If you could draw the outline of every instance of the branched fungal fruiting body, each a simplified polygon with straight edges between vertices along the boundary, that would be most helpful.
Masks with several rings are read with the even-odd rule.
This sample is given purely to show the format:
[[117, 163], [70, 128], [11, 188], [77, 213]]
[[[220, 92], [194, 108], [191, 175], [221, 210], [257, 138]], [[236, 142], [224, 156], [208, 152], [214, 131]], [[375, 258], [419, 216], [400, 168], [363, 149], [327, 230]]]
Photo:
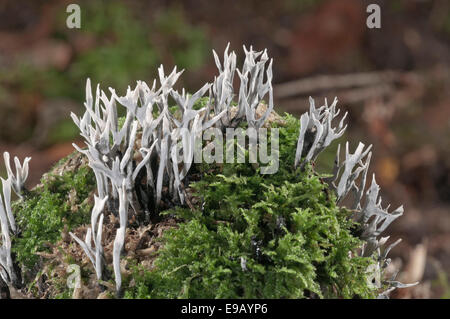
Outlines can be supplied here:
[[128, 221], [128, 206], [129, 204], [125, 186], [125, 182], [121, 187], [118, 188], [120, 205], [119, 208], [119, 215], [120, 223], [119, 227], [116, 232], [116, 236], [114, 241], [113, 252], [113, 265], [115, 277], [116, 286], [116, 290], [118, 294], [120, 294], [122, 281], [121, 273], [120, 260], [121, 253], [122, 253], [125, 241], [126, 228]]
[[26, 157], [22, 165], [18, 158], [14, 156], [14, 160], [16, 171], [15, 176], [10, 165], [10, 155], [7, 151], [3, 153], [5, 165], [8, 175], [8, 179], [10, 179], [12, 188], [17, 195], [22, 198], [25, 187], [25, 183], [28, 176], [29, 170], [29, 162], [31, 159], [31, 157]]
[[29, 168], [28, 162], [32, 159], [28, 156], [21, 165], [19, 160], [16, 156], [14, 159], [16, 170], [16, 175], [13, 174], [10, 165], [10, 156], [8, 152], [4, 152], [3, 154], [8, 176], [6, 180], [1, 177], [3, 192], [3, 198], [0, 193], [0, 218], [2, 241], [2, 247], [0, 247], [0, 274], [4, 282], [15, 287], [19, 287], [21, 285], [20, 280], [20, 275], [11, 254], [11, 235], [16, 235], [18, 231], [13, 213], [11, 207], [11, 188], [22, 200], [25, 188], [24, 185], [28, 176]]
[[[94, 195], [95, 202], [94, 207], [91, 214], [91, 227], [87, 229], [86, 235], [84, 241], [79, 238], [71, 232], [69, 233], [74, 239], [82, 248], [88, 257], [95, 268], [96, 274], [98, 280], [103, 280], [103, 272], [105, 265], [104, 250], [102, 244], [102, 239], [103, 225], [104, 215], [102, 212], [104, 209], [105, 204], [109, 197], [100, 198]], [[94, 247], [92, 247], [92, 242], [94, 243]]]
[[3, 186], [4, 202], [0, 194], [0, 219], [2, 239], [2, 245], [0, 248], [0, 274], [4, 282], [8, 284], [13, 284], [17, 282], [17, 278], [16, 272], [14, 268], [13, 261], [11, 254], [11, 243], [10, 230], [11, 220], [14, 225], [14, 219], [11, 212], [10, 200], [11, 184], [10, 178], [6, 181], [2, 179]]
[[0, 196], [0, 210], [2, 210], [2, 214], [5, 214], [6, 219], [8, 223], [8, 226], [14, 234], [15, 233], [17, 232], [15, 220], [11, 207], [11, 191], [12, 185], [11, 178], [5, 179], [1, 178], [2, 183], [3, 187], [3, 201], [1, 195]]
[[[300, 121], [301, 123], [295, 159], [295, 166], [296, 168], [299, 164], [302, 169], [307, 162], [314, 161], [321, 152], [335, 140], [342, 136], [347, 126], [344, 126], [344, 121], [347, 115], [347, 112], [341, 120], [337, 128], [332, 128], [332, 122], [339, 114], [341, 110], [336, 110], [337, 99], [335, 99], [330, 107], [325, 100], [325, 105], [317, 109], [314, 101], [310, 96], [310, 108], [309, 113], [302, 114]], [[300, 160], [303, 156], [305, 157], [303, 161]]]
[[[371, 152], [372, 144], [364, 150], [365, 145], [361, 141], [353, 154], [349, 153], [349, 142], [346, 143], [345, 157], [345, 161], [339, 166], [339, 152], [337, 155], [335, 163], [337, 163], [333, 180], [330, 186], [335, 190], [337, 197], [337, 202], [339, 202], [353, 189], [362, 193], [364, 189], [365, 185], [366, 176], [371, 157]], [[362, 172], [364, 174], [359, 191], [355, 183], [355, 182]], [[339, 178], [337, 186], [336, 183], [342, 167], [343, 171]], [[354, 209], [358, 208], [359, 201], [354, 204]], [[361, 193], [358, 199], [361, 200]]]

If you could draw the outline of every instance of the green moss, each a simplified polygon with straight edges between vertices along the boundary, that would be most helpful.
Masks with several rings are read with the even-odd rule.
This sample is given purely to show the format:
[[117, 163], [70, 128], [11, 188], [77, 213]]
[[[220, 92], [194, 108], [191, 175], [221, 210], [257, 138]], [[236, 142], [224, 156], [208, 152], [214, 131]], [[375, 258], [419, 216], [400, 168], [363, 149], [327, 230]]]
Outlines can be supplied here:
[[[316, 295], [320, 297], [366, 298], [375, 297], [376, 293], [367, 286], [366, 269], [374, 261], [370, 258], [350, 257], [348, 252], [355, 252], [362, 244], [360, 240], [351, 234], [355, 224], [349, 219], [349, 212], [336, 206], [335, 199], [317, 174], [309, 167], [303, 172], [292, 169], [298, 133], [298, 120], [286, 115], [286, 125], [280, 128], [280, 169], [275, 175], [260, 175], [251, 164], [225, 164], [220, 168], [210, 166], [207, 171], [214, 169], [214, 173], [206, 175], [192, 186], [201, 202], [195, 210], [180, 208], [167, 212], [176, 216], [182, 221], [176, 229], [167, 230], [163, 237], [164, 245], [160, 250], [152, 271], [139, 266], [134, 267], [134, 285], [126, 290], [125, 297], [132, 298], [301, 298]], [[241, 261], [245, 260], [244, 270]]]
[[210, 100], [209, 97], [202, 97], [194, 104], [193, 109], [195, 110], [199, 110], [207, 106]]
[[54, 243], [60, 239], [62, 231], [65, 225], [70, 229], [85, 223], [89, 223], [89, 217], [92, 204], [87, 201], [88, 197], [95, 187], [95, 179], [91, 170], [87, 167], [82, 167], [77, 170], [65, 173], [61, 176], [53, 175], [47, 176], [42, 182], [42, 186], [35, 189], [22, 201], [18, 201], [13, 204], [13, 209], [16, 214], [16, 222], [21, 233], [13, 238], [12, 248], [17, 257], [18, 262], [31, 270], [40, 257], [35, 252], [44, 251], [48, 248], [48, 243]]

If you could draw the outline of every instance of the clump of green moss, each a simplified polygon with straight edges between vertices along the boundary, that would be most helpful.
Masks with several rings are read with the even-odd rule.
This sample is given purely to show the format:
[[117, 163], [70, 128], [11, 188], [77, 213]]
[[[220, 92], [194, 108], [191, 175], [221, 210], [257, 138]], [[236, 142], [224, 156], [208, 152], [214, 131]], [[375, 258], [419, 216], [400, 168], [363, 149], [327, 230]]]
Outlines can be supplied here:
[[[247, 149], [245, 163], [223, 164], [200, 164], [193, 168], [190, 198], [194, 208], [181, 207], [161, 212], [162, 217], [169, 215], [179, 221], [178, 226], [167, 230], [162, 238], [163, 246], [156, 252], [157, 256], [151, 268], [133, 259], [128, 261], [132, 272], [124, 281], [125, 297], [130, 298], [335, 298], [374, 298], [378, 293], [368, 285], [366, 268], [375, 262], [372, 257], [359, 257], [357, 253], [363, 243], [354, 233], [357, 225], [351, 220], [349, 211], [336, 205], [335, 195], [310, 164], [305, 170], [294, 169], [294, 158], [299, 130], [299, 121], [287, 114], [281, 121], [271, 125], [279, 129], [279, 171], [272, 175], [260, 174], [258, 166], [249, 164]], [[85, 165], [73, 167], [68, 162], [77, 160], [70, 157], [59, 162], [55, 168], [67, 167], [61, 173], [56, 169], [44, 177], [41, 184], [27, 195], [25, 200], [15, 202], [13, 207], [20, 233], [13, 238], [13, 250], [20, 265], [31, 270], [40, 265], [38, 252], [51, 250], [50, 244], [60, 240], [63, 229], [71, 230], [88, 223], [92, 204], [89, 199], [96, 186], [93, 171]], [[65, 280], [47, 279], [56, 298], [69, 298], [72, 291], [65, 286]]]
[[194, 210], [187, 208], [178, 208], [164, 213], [176, 216], [180, 221], [179, 227], [167, 231], [163, 237], [164, 245], [159, 251], [152, 270], [138, 265], [133, 269], [134, 284], [126, 290], [125, 297], [132, 298], [293, 298], [316, 297], [370, 298], [376, 296], [376, 291], [370, 289], [366, 279], [366, 269], [375, 260], [357, 256], [356, 252], [363, 243], [351, 233], [356, 224], [350, 220], [350, 212], [335, 205], [335, 197], [310, 165], [305, 171], [294, 170], [293, 165], [299, 126], [298, 120], [286, 115], [285, 124], [280, 129], [280, 169], [275, 175], [261, 175], [252, 164], [225, 164], [221, 166], [201, 166], [208, 173], [192, 185], [198, 203]]
[[40, 257], [35, 253], [49, 249], [48, 243], [55, 243], [61, 238], [61, 234], [65, 226], [69, 230], [78, 226], [89, 222], [90, 211], [92, 206], [89, 200], [89, 195], [95, 188], [95, 179], [92, 171], [88, 166], [83, 166], [77, 169], [65, 172], [61, 176], [57, 175], [46, 175], [42, 181], [41, 185], [30, 192], [23, 201], [18, 201], [13, 204], [13, 209], [16, 215], [16, 223], [21, 231], [18, 235], [14, 237], [12, 247], [13, 251], [16, 255], [17, 261], [22, 265], [31, 270]]

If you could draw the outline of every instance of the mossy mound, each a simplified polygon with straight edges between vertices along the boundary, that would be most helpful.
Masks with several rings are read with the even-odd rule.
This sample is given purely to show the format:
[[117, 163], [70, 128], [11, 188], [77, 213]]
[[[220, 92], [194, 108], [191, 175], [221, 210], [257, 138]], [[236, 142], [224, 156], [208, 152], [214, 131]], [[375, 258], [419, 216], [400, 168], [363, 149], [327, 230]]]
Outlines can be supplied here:
[[150, 270], [138, 265], [134, 267], [132, 287], [128, 288], [125, 296], [131, 298], [252, 298], [359, 297], [368, 298], [376, 296], [376, 292], [368, 287], [366, 279], [366, 269], [374, 261], [370, 258], [357, 257], [355, 253], [362, 243], [352, 232], [356, 225], [349, 219], [349, 211], [336, 206], [334, 197], [319, 175], [309, 166], [305, 171], [294, 170], [293, 161], [298, 133], [298, 120], [286, 115], [284, 126], [280, 127], [280, 169], [275, 175], [261, 175], [251, 164], [225, 164], [221, 166], [203, 166], [203, 170], [207, 172], [200, 181], [193, 183], [193, 196], [198, 202], [194, 210], [187, 208], [177, 208], [163, 213], [175, 216], [180, 222], [177, 228], [167, 231], [163, 239], [164, 245]]
[[[363, 244], [354, 233], [357, 225], [351, 220], [349, 210], [336, 206], [334, 195], [311, 165], [303, 171], [294, 169], [294, 158], [300, 121], [288, 115], [273, 122], [271, 126], [279, 128], [280, 164], [278, 172], [272, 175], [261, 175], [257, 166], [250, 164], [201, 164], [194, 167], [191, 174], [196, 176], [188, 189], [189, 205], [159, 212], [159, 221], [145, 225], [131, 219], [128, 229], [123, 260], [123, 285], [126, 298], [332, 298], [373, 298], [378, 294], [368, 285], [366, 268], [375, 261], [370, 257], [359, 257], [357, 252]], [[66, 235], [69, 230], [82, 236], [87, 226], [95, 188], [94, 176], [82, 155], [73, 154], [60, 162], [24, 200], [13, 204], [18, 223], [23, 231], [14, 239], [13, 246], [18, 260], [27, 272], [24, 276], [25, 286], [23, 291], [28, 297], [65, 298], [71, 297], [90, 298], [113, 296], [113, 281], [103, 283], [104, 293], [99, 289], [94, 274], [94, 270], [79, 246]], [[74, 291], [65, 284], [70, 272], [67, 267], [74, 263], [80, 265], [83, 289]], [[104, 243], [110, 243], [118, 221], [112, 212], [106, 212], [104, 235]], [[105, 247], [105, 259], [111, 260], [112, 244]]]

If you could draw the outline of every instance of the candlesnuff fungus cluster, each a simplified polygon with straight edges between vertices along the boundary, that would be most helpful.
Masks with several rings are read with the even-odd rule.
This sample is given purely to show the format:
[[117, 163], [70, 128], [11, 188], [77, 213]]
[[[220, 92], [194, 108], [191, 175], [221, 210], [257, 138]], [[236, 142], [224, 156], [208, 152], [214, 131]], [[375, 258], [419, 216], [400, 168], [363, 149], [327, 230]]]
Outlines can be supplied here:
[[[353, 218], [359, 225], [361, 234], [360, 238], [366, 242], [360, 254], [367, 257], [376, 252], [378, 264], [376, 266], [374, 277], [376, 285], [381, 289], [380, 274], [389, 264], [391, 260], [386, 256], [392, 248], [400, 242], [399, 240], [385, 248], [382, 254], [381, 249], [390, 237], [378, 237], [392, 222], [403, 214], [403, 206], [399, 207], [391, 213], [388, 212], [389, 207], [383, 208], [378, 194], [380, 188], [375, 180], [374, 174], [371, 185], [365, 193], [368, 168], [370, 163], [372, 145], [366, 148], [364, 144], [360, 143], [352, 155], [349, 150], [349, 144], [347, 141], [345, 151], [345, 160], [340, 163], [340, 144], [338, 148], [332, 177], [327, 179], [335, 193], [339, 204], [352, 190], [354, 195], [353, 205], [349, 208], [355, 211]], [[302, 155], [306, 156], [301, 164], [302, 168], [307, 161], [315, 159], [321, 151], [334, 140], [342, 136], [347, 126], [343, 127], [343, 120], [347, 117], [347, 112], [342, 118], [337, 128], [332, 128], [331, 122], [340, 113], [335, 111], [337, 100], [335, 99], [332, 105], [328, 106], [326, 100], [324, 106], [315, 109], [314, 99], [310, 98], [310, 108], [309, 113], [305, 113], [300, 117], [301, 124], [295, 160], [295, 166], [299, 164]], [[386, 283], [391, 287], [379, 296], [386, 297], [389, 292], [398, 287], [404, 288], [418, 284], [403, 284], [394, 280], [395, 276]], [[359, 187], [356, 182], [361, 175]]]
[[25, 188], [24, 186], [28, 176], [29, 168], [28, 162], [32, 159], [27, 156], [22, 165], [16, 156], [14, 159], [16, 170], [16, 175], [12, 172], [10, 164], [10, 154], [5, 151], [3, 155], [8, 177], [6, 180], [1, 177], [3, 192], [3, 200], [0, 194], [0, 219], [2, 238], [2, 247], [0, 247], [0, 274], [2, 279], [6, 284], [11, 285], [17, 288], [21, 286], [20, 273], [18, 270], [11, 254], [11, 235], [19, 233], [16, 227], [15, 219], [11, 207], [11, 189], [22, 199]]
[[[123, 254], [130, 218], [139, 223], [151, 223], [160, 211], [176, 206], [192, 206], [187, 188], [192, 170], [197, 142], [210, 127], [223, 134], [230, 128], [246, 127], [257, 130], [264, 125], [273, 109], [272, 62], [268, 57], [266, 50], [259, 52], [244, 47], [245, 59], [241, 69], [236, 68], [236, 54], [226, 47], [222, 62], [214, 50], [214, 57], [218, 72], [212, 83], [208, 83], [190, 96], [184, 89], [180, 92], [173, 88], [181, 74], [175, 67], [167, 76], [162, 65], [158, 70], [159, 83], [155, 80], [151, 86], [139, 80], [134, 89], [128, 88], [125, 96], [118, 96], [113, 88], [108, 96], [98, 85], [93, 96], [90, 79], [86, 85], [85, 113], [80, 117], [70, 114], [85, 141], [87, 148], [82, 148], [74, 144], [75, 148], [87, 157], [89, 165], [95, 176], [97, 190], [89, 224], [83, 241], [70, 231], [71, 236], [82, 248], [94, 267], [97, 279], [101, 282], [110, 279], [105, 251], [109, 243], [103, 243], [104, 222], [110, 213], [118, 217], [118, 227], [115, 232], [112, 255], [112, 266], [118, 296], [122, 294], [121, 254]], [[376, 288], [390, 287], [379, 295], [385, 298], [392, 289], [410, 286], [399, 283], [393, 278], [387, 281], [381, 281], [384, 270], [390, 262], [386, 255], [398, 242], [384, 248], [389, 237], [378, 237], [388, 226], [404, 212], [402, 206], [391, 213], [380, 205], [379, 188], [373, 177], [371, 186], [366, 190], [366, 181], [371, 155], [371, 146], [366, 148], [361, 142], [352, 155], [346, 142], [345, 158], [341, 163], [339, 146], [332, 176], [324, 179], [335, 194], [336, 204], [340, 204], [349, 194], [353, 194], [353, 203], [350, 208], [359, 228], [359, 237], [365, 243], [360, 252], [361, 257], [376, 256], [373, 272]], [[325, 101], [324, 105], [317, 108], [310, 97], [310, 110], [301, 116], [299, 133], [294, 160], [290, 167], [296, 173], [304, 172], [310, 162], [314, 162], [320, 153], [344, 134], [346, 127], [345, 123], [346, 113], [335, 128], [333, 123], [341, 111], [336, 109], [337, 99], [330, 105]], [[2, 180], [4, 200], [0, 200], [0, 216], [3, 246], [0, 251], [1, 275], [7, 284], [15, 283], [17, 276], [11, 254], [11, 244], [10, 233], [17, 233], [10, 204], [11, 187], [20, 197], [24, 194], [24, 183], [28, 174], [28, 157], [21, 166], [19, 160], [15, 159], [17, 174], [13, 175], [9, 162], [9, 154], [4, 154], [9, 179]], [[239, 260], [239, 269], [248, 274], [253, 261], [241, 256]], [[278, 216], [276, 233], [285, 234], [286, 224], [283, 218]], [[260, 259], [266, 258], [258, 246], [260, 241], [252, 238]], [[239, 89], [234, 92], [234, 77], [237, 72], [239, 79]], [[125, 108], [126, 116], [119, 118], [118, 104]], [[213, 142], [199, 147], [216, 147]], [[264, 108], [260, 107], [265, 97], [268, 101]], [[249, 133], [249, 145], [253, 142]]]
[[[337, 99], [335, 99], [332, 105], [328, 107], [327, 103], [323, 106], [316, 109], [314, 101], [310, 96], [310, 106], [309, 113], [307, 112], [302, 115], [300, 119], [300, 134], [298, 140], [295, 161], [295, 168], [300, 164], [301, 169], [305, 164], [316, 159], [320, 152], [330, 145], [332, 141], [337, 139], [343, 135], [347, 126], [343, 127], [344, 121], [347, 115], [347, 112], [341, 120], [337, 128], [332, 128], [332, 122], [339, 114], [341, 110], [336, 110]], [[303, 161], [300, 160], [304, 157]]]
[[21, 198], [23, 197], [23, 193], [25, 189], [24, 185], [28, 176], [29, 168], [28, 164], [31, 159], [30, 157], [26, 157], [22, 165], [18, 158], [14, 156], [14, 160], [16, 171], [16, 176], [11, 169], [10, 162], [10, 156], [8, 152], [4, 152], [3, 157], [4, 155], [4, 161], [8, 176], [8, 180], [10, 180], [12, 188], [17, 195]]

